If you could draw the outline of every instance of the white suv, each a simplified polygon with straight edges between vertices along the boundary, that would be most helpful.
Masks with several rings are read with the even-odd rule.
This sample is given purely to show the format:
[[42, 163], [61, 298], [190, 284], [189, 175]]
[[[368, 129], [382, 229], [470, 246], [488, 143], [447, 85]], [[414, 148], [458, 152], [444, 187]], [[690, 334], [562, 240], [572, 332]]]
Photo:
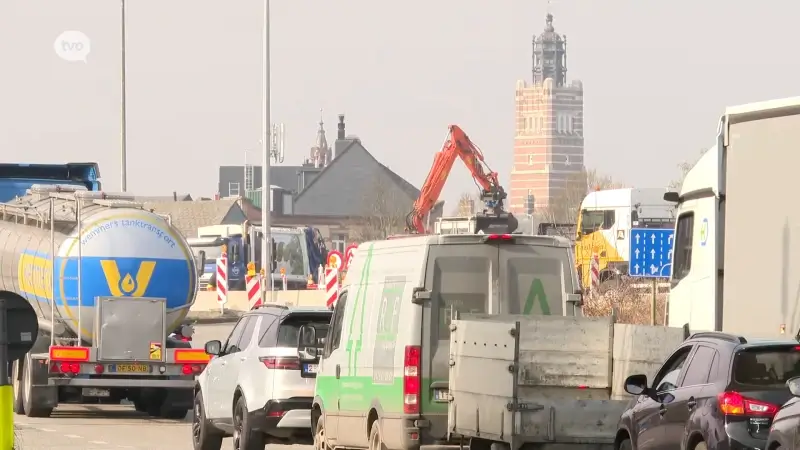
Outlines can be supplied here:
[[301, 308], [270, 305], [249, 312], [240, 319], [224, 344], [219, 341], [210, 341], [205, 344], [206, 351], [214, 356], [198, 379], [194, 403], [192, 434], [194, 450], [220, 450], [223, 437], [233, 436], [235, 450], [263, 450], [268, 442], [286, 444], [311, 443], [310, 413], [314, 392], [317, 365], [314, 361], [301, 363], [298, 356], [299, 329], [304, 325], [315, 329], [318, 336], [326, 336], [332, 312], [324, 308]]

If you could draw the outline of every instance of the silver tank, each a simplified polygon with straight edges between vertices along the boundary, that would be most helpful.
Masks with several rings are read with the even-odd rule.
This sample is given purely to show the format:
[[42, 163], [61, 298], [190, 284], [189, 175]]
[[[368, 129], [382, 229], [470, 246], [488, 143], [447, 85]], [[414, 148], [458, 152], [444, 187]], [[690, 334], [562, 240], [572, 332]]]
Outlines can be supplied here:
[[[34, 185], [26, 195], [8, 203], [0, 203], [0, 291], [10, 291], [27, 299], [34, 307], [45, 329], [65, 330], [72, 337], [80, 336], [85, 343], [93, 344], [95, 330], [95, 306], [98, 296], [120, 296], [165, 298], [167, 302], [167, 322], [172, 330], [185, 318], [194, 301], [198, 283], [195, 262], [190, 249], [181, 233], [163, 217], [143, 209], [126, 196], [78, 190], [73, 186], [46, 186]], [[51, 228], [50, 215], [55, 219]]]

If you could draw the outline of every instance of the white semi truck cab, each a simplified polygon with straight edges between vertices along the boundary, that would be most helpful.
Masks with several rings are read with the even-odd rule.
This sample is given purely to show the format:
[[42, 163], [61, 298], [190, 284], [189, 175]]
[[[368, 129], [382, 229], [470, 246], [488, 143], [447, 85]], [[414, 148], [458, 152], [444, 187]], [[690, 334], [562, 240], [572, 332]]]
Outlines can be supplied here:
[[717, 330], [765, 338], [793, 337], [800, 327], [800, 211], [795, 205], [797, 197], [793, 187], [800, 164], [800, 96], [727, 108], [719, 123], [715, 142], [687, 174], [679, 192], [665, 193], [665, 199], [677, 203], [677, 214], [668, 315], [669, 326], [681, 326], [688, 323], [692, 331]]

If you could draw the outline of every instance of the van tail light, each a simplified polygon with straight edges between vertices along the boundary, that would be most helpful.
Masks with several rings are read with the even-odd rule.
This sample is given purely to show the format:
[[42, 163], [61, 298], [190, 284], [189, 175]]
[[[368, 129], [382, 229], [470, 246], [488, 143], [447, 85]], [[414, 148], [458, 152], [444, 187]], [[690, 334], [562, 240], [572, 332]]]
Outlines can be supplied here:
[[489, 235], [484, 238], [484, 242], [510, 241], [513, 241], [514, 237], [510, 234], [493, 234]]
[[300, 370], [300, 363], [299, 358], [295, 357], [276, 357], [271, 356], [267, 357], [260, 357], [259, 359], [268, 369], [281, 370]]
[[719, 408], [725, 415], [746, 416], [765, 416], [769, 417], [773, 416], [777, 413], [779, 406], [745, 397], [738, 392], [728, 391], [718, 395]]
[[421, 346], [406, 346], [404, 356], [403, 393], [403, 410], [405, 414], [419, 414], [420, 410], [421, 384]]

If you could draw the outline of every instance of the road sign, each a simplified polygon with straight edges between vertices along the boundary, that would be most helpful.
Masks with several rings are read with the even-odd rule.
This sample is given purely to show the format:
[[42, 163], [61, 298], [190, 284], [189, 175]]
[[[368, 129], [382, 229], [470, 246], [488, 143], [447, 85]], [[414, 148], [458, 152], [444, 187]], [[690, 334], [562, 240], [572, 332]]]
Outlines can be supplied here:
[[15, 361], [24, 357], [31, 349], [37, 337], [38, 331], [38, 323], [37, 316], [33, 308], [29, 302], [19, 297], [13, 296], [5, 297], [6, 320], [5, 324], [0, 323], [0, 327], [3, 327], [7, 337], [8, 347], [8, 361]]
[[357, 245], [355, 244], [351, 244], [346, 248], [344, 258], [345, 262], [344, 269], [349, 268], [353, 260], [355, 250], [357, 249]]
[[343, 258], [342, 253], [336, 250], [332, 250], [328, 252], [328, 265], [337, 269], [341, 268], [343, 263]]
[[633, 277], [669, 278], [672, 270], [671, 262], [673, 246], [673, 237], [674, 231], [669, 229], [632, 228], [629, 235], [630, 243], [630, 262], [628, 274]]

